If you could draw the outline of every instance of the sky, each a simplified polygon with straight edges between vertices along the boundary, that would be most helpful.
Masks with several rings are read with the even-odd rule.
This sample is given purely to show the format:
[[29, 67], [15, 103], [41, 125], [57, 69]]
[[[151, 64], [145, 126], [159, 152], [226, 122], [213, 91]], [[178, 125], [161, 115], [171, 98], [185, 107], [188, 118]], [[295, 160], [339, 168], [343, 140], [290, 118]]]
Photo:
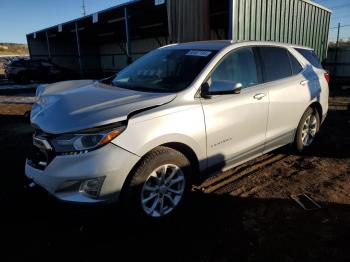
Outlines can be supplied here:
[[[5, 42], [26, 43], [26, 34], [51, 26], [59, 24], [82, 16], [82, 0], [0, 0], [0, 42]], [[343, 25], [350, 25], [350, 0], [316, 0], [314, 1], [333, 10], [331, 21], [330, 41], [336, 40], [337, 31], [336, 27], [339, 21]], [[87, 15], [121, 3], [126, 2], [126, 0], [85, 0]], [[341, 28], [340, 37], [347, 40], [350, 38], [350, 26]]]
[[[65, 22], [82, 16], [83, 11], [82, 6], [82, 0], [0, 0], [0, 42], [26, 43], [26, 34]], [[86, 9], [87, 15], [116, 5], [128, 1], [124, 0], [85, 0]]]
[[332, 10], [331, 20], [330, 25], [331, 30], [330, 28], [329, 40], [335, 42], [337, 37], [337, 29], [338, 23], [346, 27], [341, 27], [340, 32], [340, 39], [346, 40], [350, 40], [350, 1], [348, 0], [315, 0], [314, 2], [318, 3]]

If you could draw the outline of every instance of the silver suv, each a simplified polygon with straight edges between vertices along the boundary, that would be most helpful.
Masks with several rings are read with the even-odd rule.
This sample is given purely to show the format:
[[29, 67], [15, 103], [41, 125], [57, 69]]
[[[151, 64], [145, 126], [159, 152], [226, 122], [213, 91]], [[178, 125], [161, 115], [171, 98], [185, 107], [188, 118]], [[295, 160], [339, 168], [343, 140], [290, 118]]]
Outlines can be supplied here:
[[269, 42], [210, 41], [170, 45], [151, 52], [129, 66], [108, 82], [87, 80], [62, 82], [38, 87], [37, 100], [32, 109], [31, 121], [35, 129], [33, 150], [26, 162], [25, 175], [60, 200], [83, 203], [98, 203], [121, 199], [129, 211], [145, 217], [157, 218], [167, 216], [179, 208], [190, 190], [192, 182], [202, 174], [225, 170], [287, 144], [294, 143], [297, 150], [301, 151], [312, 143], [328, 111], [328, 74], [322, 68], [313, 51], [307, 48]]

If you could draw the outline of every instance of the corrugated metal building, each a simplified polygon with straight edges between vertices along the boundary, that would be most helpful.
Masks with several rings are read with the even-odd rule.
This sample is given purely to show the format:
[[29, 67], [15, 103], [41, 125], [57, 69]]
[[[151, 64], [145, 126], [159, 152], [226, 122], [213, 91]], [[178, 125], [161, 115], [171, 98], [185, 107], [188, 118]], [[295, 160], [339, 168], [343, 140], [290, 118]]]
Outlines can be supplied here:
[[97, 13], [32, 33], [27, 35], [29, 51], [32, 58], [49, 59], [58, 64], [75, 70], [80, 73], [81, 77], [98, 77], [119, 71], [128, 64], [151, 50], [170, 43], [204, 40], [231, 39], [236, 41], [241, 40], [259, 40], [284, 42], [307, 46], [314, 48], [321, 59], [325, 58], [327, 47], [329, 26], [331, 11], [310, 1], [302, 0], [131, 0], [126, 3]]

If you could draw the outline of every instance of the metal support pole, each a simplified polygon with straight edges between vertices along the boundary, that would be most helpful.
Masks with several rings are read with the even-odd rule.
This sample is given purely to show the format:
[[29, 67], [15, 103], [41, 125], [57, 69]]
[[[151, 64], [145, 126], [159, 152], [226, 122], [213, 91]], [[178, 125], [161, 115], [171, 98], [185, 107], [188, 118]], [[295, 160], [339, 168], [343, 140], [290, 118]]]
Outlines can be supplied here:
[[77, 45], [78, 59], [80, 73], [80, 77], [83, 78], [83, 73], [81, 57], [80, 42], [80, 40], [79, 35], [77, 22], [75, 22], [75, 27], [76, 41]]
[[126, 7], [125, 6], [124, 11], [125, 25], [126, 43], [127, 62], [129, 64], [133, 63], [132, 62], [131, 51], [131, 43], [130, 34], [129, 21], [128, 8]]
[[49, 58], [51, 61], [51, 53], [49, 40], [48, 33], [46, 30], [45, 34], [46, 32], [46, 38], [48, 53]]
[[32, 44], [30, 43], [30, 39], [29, 35], [26, 35], [27, 42], [29, 54], [30, 58], [32, 55], [32, 47], [31, 49]]
[[85, 18], [86, 14], [86, 11], [85, 0], [83, 0], [82, 6], [83, 12], [82, 14]]
[[338, 26], [337, 37], [336, 46], [338, 49], [339, 44], [340, 30], [341, 24], [339, 21]]
[[341, 23], [339, 22], [338, 24], [337, 39], [336, 43], [335, 58], [333, 72], [333, 77], [337, 76], [336, 75], [336, 72], [338, 60], [338, 53], [339, 41], [340, 33]]
[[233, 34], [232, 36], [233, 30], [232, 31], [233, 25], [233, 0], [228, 0], [229, 4], [229, 13], [228, 30], [228, 34], [227, 39], [229, 40], [233, 40]]

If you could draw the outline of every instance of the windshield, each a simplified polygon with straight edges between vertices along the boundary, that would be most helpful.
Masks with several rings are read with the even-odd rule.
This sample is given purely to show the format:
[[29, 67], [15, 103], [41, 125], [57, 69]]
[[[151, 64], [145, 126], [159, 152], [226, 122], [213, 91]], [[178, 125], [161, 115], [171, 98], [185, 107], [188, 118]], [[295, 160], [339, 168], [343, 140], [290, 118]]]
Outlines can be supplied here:
[[189, 86], [217, 52], [212, 50], [169, 49], [158, 49], [144, 56], [120, 72], [112, 82], [113, 85], [124, 88], [148, 92], [177, 92], [182, 90]]

